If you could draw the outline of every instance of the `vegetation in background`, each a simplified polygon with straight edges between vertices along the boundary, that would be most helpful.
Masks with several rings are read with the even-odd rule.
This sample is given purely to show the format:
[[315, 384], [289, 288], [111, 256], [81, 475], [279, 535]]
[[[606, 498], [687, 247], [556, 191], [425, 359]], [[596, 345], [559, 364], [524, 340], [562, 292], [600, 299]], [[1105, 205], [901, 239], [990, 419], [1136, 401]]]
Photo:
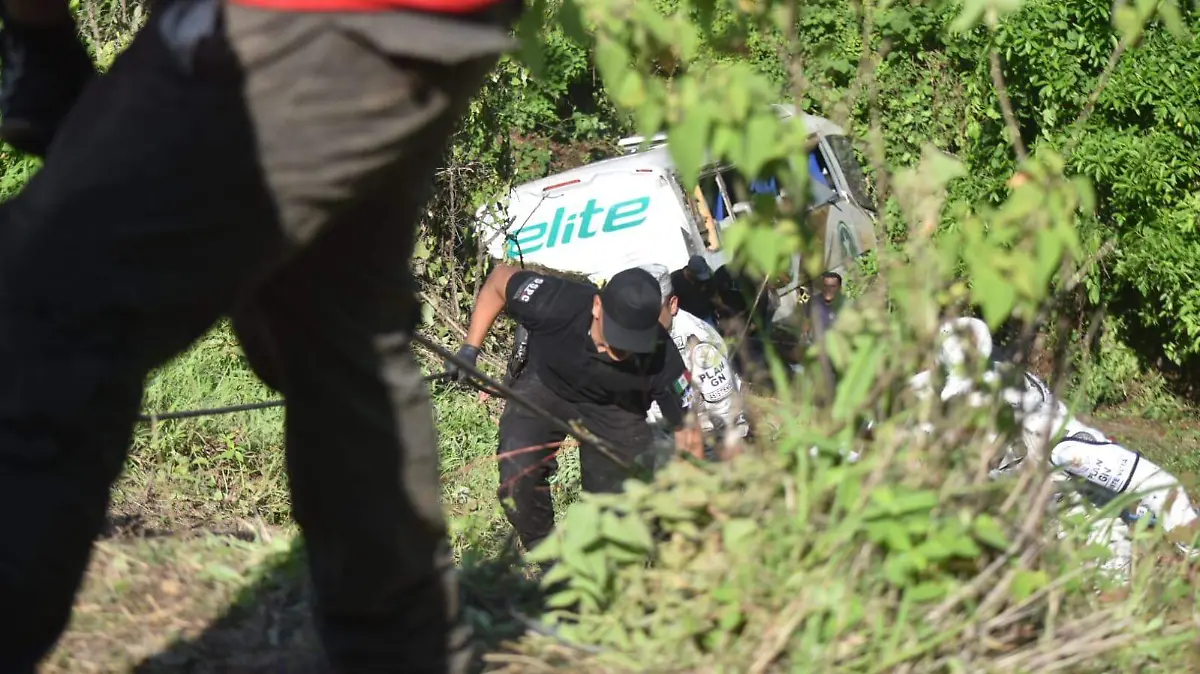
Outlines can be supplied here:
[[[1104, 671], [1181, 671], [1195, 656], [1194, 596], [1186, 562], [1136, 526], [1138, 557], [1125, 595], [1095, 594], [1113, 585], [1093, 564], [1111, 553], [1088, 543], [1084, 521], [1054, 518], [1054, 481], [1046, 466], [1034, 464], [1019, 478], [991, 482], [987, 470], [1019, 435], [996, 409], [922, 403], [906, 393], [908, 376], [928, 366], [941, 316], [977, 309], [994, 330], [1016, 320], [1028, 351], [1041, 324], [1055, 321], [1054, 384], [1062, 391], [1076, 351], [1066, 337], [1089, 329], [1062, 299], [1084, 288], [1091, 303], [1116, 300], [1081, 282], [1107, 255], [1119, 222], [1114, 188], [1079, 169], [1094, 113], [1124, 55], [1144, 40], [1146, 22], [1161, 18], [1169, 35], [1147, 38], [1191, 42], [1176, 7], [1168, 3], [1116, 6], [1104, 43], [1080, 64], [1073, 95], [1055, 95], [1050, 64], [1021, 71], [1019, 61], [1041, 49], [1013, 43], [1053, 38], [1062, 21], [1061, 6], [979, 1], [920, 7], [943, 56], [971, 62], [960, 82], [966, 135], [958, 148], [910, 139], [908, 165], [891, 160], [876, 74], [886, 57], [874, 29], [875, 6], [850, 5], [851, 22], [859, 26], [858, 68], [843, 60], [844, 82], [834, 69], [825, 88], [815, 88], [805, 68], [810, 46], [796, 31], [798, 11], [818, 11], [832, 40], [842, 36], [839, 12], [785, 2], [571, 3], [553, 9], [572, 36], [593, 46], [607, 88], [645, 136], [665, 128], [686, 188], [695, 181], [706, 153], [737, 167], [749, 179], [778, 175], [791, 195], [806, 194], [804, 152], [806, 129], [780, 121], [768, 106], [781, 96], [771, 72], [741, 62], [751, 30], [775, 43], [791, 99], [813, 98], [853, 115], [865, 93], [868, 126], [862, 153], [871, 159], [878, 200], [888, 204], [890, 247], [877, 257], [878, 281], [845, 310], [829, 336], [804, 356], [804, 372], [837, 371], [836, 387], [819, 376], [778, 384], [774, 410], [785, 419], [762, 452], [716, 467], [677, 461], [650, 485], [630, 481], [625, 495], [584, 495], [570, 507], [562, 526], [527, 559], [556, 563], [543, 582], [565, 585], [547, 604], [570, 615], [560, 634], [587, 649], [564, 652], [551, 637], [527, 636], [507, 671], [524, 671], [531, 658], [547, 671]], [[821, 257], [795, 209], [760, 201], [758, 211], [729, 230], [736, 264], [762, 276], [781, 272], [790, 253]], [[1186, 331], [1158, 332], [1167, 358], [1182, 364], [1193, 338]], [[1017, 114], [1013, 94], [1042, 95], [1040, 120]], [[864, 458], [853, 465], [840, 458], [851, 449]], [[1127, 319], [1154, 326], [1144, 311]]]

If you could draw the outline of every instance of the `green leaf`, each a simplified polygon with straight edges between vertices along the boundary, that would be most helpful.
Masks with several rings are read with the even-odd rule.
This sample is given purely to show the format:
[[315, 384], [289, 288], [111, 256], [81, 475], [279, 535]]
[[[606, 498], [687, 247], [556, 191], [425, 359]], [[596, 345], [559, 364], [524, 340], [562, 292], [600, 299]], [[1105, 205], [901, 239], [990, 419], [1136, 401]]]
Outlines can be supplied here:
[[668, 497], [676, 499], [681, 506], [691, 509], [704, 508], [712, 501], [711, 495], [700, 489], [688, 486], [677, 490], [672, 494], [667, 494]]
[[1174, 0], [1162, 0], [1158, 6], [1158, 15], [1167, 29], [1174, 38], [1184, 41], [1190, 41], [1191, 36], [1183, 20], [1178, 3]]
[[735, 553], [744, 554], [748, 551], [747, 547], [752, 540], [758, 526], [754, 520], [742, 518], [734, 518], [725, 522], [722, 527], [722, 538], [725, 549]]
[[1011, 221], [1018, 221], [1035, 212], [1042, 206], [1043, 192], [1032, 184], [1027, 183], [1015, 189], [1005, 204], [1000, 214], [1003, 219]]
[[1143, 19], [1139, 15], [1136, 9], [1126, 4], [1115, 8], [1113, 15], [1113, 24], [1121, 37], [1121, 40], [1127, 44], [1134, 42], [1140, 35], [1144, 27]]
[[931, 180], [939, 187], [943, 187], [956, 178], [966, 175], [966, 168], [962, 162], [931, 143], [927, 143], [922, 147], [921, 171], [924, 176]]
[[1010, 545], [1009, 539], [1003, 528], [997, 520], [988, 514], [978, 514], [972, 524], [972, 533], [976, 539], [985, 544], [998, 550], [1007, 550]]
[[909, 584], [910, 580], [910, 574], [915, 569], [914, 558], [911, 553], [890, 554], [884, 564], [884, 571], [885, 577], [892, 585], [903, 587]]
[[644, 107], [647, 98], [646, 91], [641, 74], [635, 71], [630, 71], [625, 74], [619, 87], [615, 93], [615, 100], [619, 106], [629, 109], [639, 109]]
[[965, 0], [960, 12], [950, 26], [951, 31], [957, 33], [962, 33], [968, 31], [978, 26], [986, 8], [986, 0]]
[[625, 47], [614, 40], [602, 35], [597, 41], [595, 48], [595, 59], [597, 67], [606, 85], [610, 90], [618, 88], [622, 85], [624, 78], [629, 71], [629, 64], [632, 59]]
[[978, 557], [982, 552], [981, 548], [970, 538], [964, 535], [956, 534], [948, 540], [948, 544], [955, 555], [959, 557], [970, 559]]
[[1101, 543], [1089, 543], [1080, 550], [1080, 558], [1085, 561], [1099, 561], [1111, 559], [1114, 551], [1107, 546]]
[[565, 514], [562, 528], [563, 532], [563, 553], [575, 549], [581, 550], [590, 546], [601, 539], [600, 527], [601, 513], [598, 505], [586, 499], [572, 503]]
[[777, 137], [779, 132], [780, 122], [776, 114], [772, 111], [764, 111], [750, 116], [745, 125], [744, 145], [740, 167], [746, 176], [752, 178], [759, 176], [766, 165], [779, 156], [778, 152], [780, 145]]
[[613, 543], [605, 548], [606, 553], [611, 560], [619, 564], [625, 565], [639, 563], [645, 560], [647, 556], [647, 552], [639, 549], [634, 549], [622, 544]]
[[582, 600], [583, 596], [579, 591], [568, 588], [554, 594], [546, 600], [546, 607], [549, 609], [565, 609]]
[[933, 525], [928, 508], [927, 510], [911, 512], [901, 519], [909, 533], [924, 535], [929, 533], [933, 527]]
[[884, 350], [876, 347], [874, 337], [867, 335], [855, 339], [858, 345], [853, 363], [837, 387], [832, 415], [835, 420], [849, 419], [860, 407], [873, 385], [884, 355]]
[[561, 533], [556, 532], [543, 540], [531, 550], [526, 553], [525, 557], [526, 561], [534, 563], [543, 563], [555, 560], [560, 558], [562, 549], [562, 542]]
[[562, 552], [560, 560], [558, 564], [567, 566], [574, 576], [585, 575], [591, 573], [590, 554], [583, 549], [575, 547], [565, 547]]
[[728, 124], [719, 124], [714, 129], [711, 149], [714, 157], [723, 157], [736, 164], [741, 161], [741, 145], [742, 137], [740, 131], [736, 126]]
[[984, 314], [984, 319], [994, 332], [1009, 316], [1016, 304], [1017, 294], [1012, 285], [995, 270], [995, 259], [987, 261], [981, 261], [971, 267], [974, 275], [972, 291]]
[[1058, 232], [1051, 230], [1044, 229], [1038, 231], [1036, 235], [1036, 276], [1035, 280], [1039, 288], [1047, 288], [1053, 276], [1060, 266], [1064, 250], [1064, 243]]
[[1042, 294], [1036, 286], [1036, 259], [1029, 258], [1024, 256], [1013, 256], [1010, 261], [1013, 267], [1010, 275], [1011, 282], [1019, 297], [1032, 298], [1039, 298]]
[[739, 607], [735, 605], [729, 605], [721, 610], [718, 620], [718, 626], [722, 629], [727, 631], [735, 629], [741, 625], [744, 621], [744, 617]]
[[1048, 584], [1049, 580], [1048, 576], [1045, 571], [1039, 570], [1034, 570], [1024, 569], [1015, 573], [1010, 590], [1014, 600], [1019, 602], [1025, 600], [1035, 592], [1044, 587]]
[[839, 371], [844, 371], [848, 366], [850, 357], [851, 349], [849, 340], [845, 334], [837, 331], [830, 331], [825, 334], [825, 345], [831, 361], [835, 368]]
[[913, 545], [906, 529], [894, 521], [887, 521], [884, 530], [886, 544], [891, 550], [899, 552], [906, 552], [913, 549]]
[[635, 20], [638, 28], [644, 31], [651, 36], [660, 44], [667, 45], [674, 44], [678, 38], [679, 25], [671, 21], [660, 12], [653, 3], [636, 3], [634, 6]]
[[712, 127], [712, 111], [709, 105], [698, 104], [685, 111], [683, 119], [668, 132], [668, 147], [683, 184], [690, 192], [697, 183], [699, 175], [705, 163], [710, 131]]
[[740, 596], [739, 590], [728, 582], [721, 582], [711, 593], [711, 597], [715, 600], [723, 604], [736, 603]]
[[865, 525], [865, 531], [869, 540], [876, 543], [882, 543], [886, 541], [888, 534], [888, 528], [894, 524], [889, 520], [867, 522]]
[[907, 492], [897, 497], [890, 505], [891, 511], [896, 514], [904, 514], [923, 511], [931, 511], [939, 502], [939, 498], [936, 493], [926, 490]]
[[597, 578], [595, 579], [579, 575], [575, 575], [570, 578], [571, 588], [577, 591], [584, 596], [589, 596], [597, 600], [598, 603], [602, 603], [605, 598], [604, 586], [606, 582], [607, 578]]
[[589, 32], [585, 26], [578, 2], [574, 0], [563, 0], [559, 7], [557, 14], [557, 21], [567, 38], [584, 48], [588, 47], [590, 43]]
[[666, 113], [665, 105], [655, 96], [651, 96], [637, 109], [636, 120], [638, 132], [646, 138], [650, 138], [662, 131]]
[[611, 513], [605, 513], [602, 522], [603, 535], [609, 540], [618, 543], [636, 551], [649, 551], [653, 549], [654, 544], [650, 530], [640, 517], [632, 516], [618, 517]]
[[725, 104], [729, 115], [728, 120], [735, 123], [740, 123], [746, 120], [750, 112], [751, 100], [750, 88], [745, 77], [738, 77], [736, 73], [731, 73], [731, 77], [724, 91], [726, 97]]
[[660, 492], [650, 497], [647, 504], [653, 514], [665, 520], [672, 521], [687, 520], [694, 516], [694, 511], [679, 502], [674, 494], [666, 492]]
[[1023, 4], [1024, 0], [991, 0], [991, 12], [994, 18], [994, 21], [998, 21], [1007, 15], [1017, 12]]
[[941, 598], [945, 596], [949, 587], [948, 583], [944, 581], [927, 581], [918, 584], [908, 589], [906, 594], [909, 599], [915, 602], [921, 603], [933, 601]]
[[690, 5], [695, 13], [697, 20], [697, 24], [701, 30], [708, 31], [710, 35], [714, 25], [714, 15], [716, 11], [716, 0], [690, 0]]
[[[568, 509], [564, 518], [576, 528], [594, 532], [598, 532], [602, 513], [599, 506], [590, 499], [585, 498], [575, 502]], [[596, 536], [592, 535], [587, 540], [595, 540]], [[567, 540], [571, 540], [570, 535]]]
[[544, 18], [546, 14], [546, 0], [532, 0], [518, 22], [515, 33], [518, 41], [518, 50], [519, 58], [535, 77], [543, 77], [545, 73], [545, 62], [544, 43], [541, 37]]
[[565, 565], [561, 564], [556, 564], [547, 572], [541, 577], [540, 585], [545, 588], [553, 587], [571, 579], [572, 575], [571, 569]]

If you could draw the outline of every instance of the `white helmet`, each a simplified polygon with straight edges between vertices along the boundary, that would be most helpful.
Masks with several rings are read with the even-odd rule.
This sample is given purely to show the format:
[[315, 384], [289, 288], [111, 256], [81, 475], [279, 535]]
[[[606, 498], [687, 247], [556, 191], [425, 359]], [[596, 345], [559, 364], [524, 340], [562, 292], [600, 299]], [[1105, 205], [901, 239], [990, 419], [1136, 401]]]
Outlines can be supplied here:
[[656, 263], [651, 263], [638, 266], [640, 268], [654, 276], [659, 285], [664, 305], [674, 293], [670, 270], [665, 265]]
[[993, 343], [990, 331], [984, 321], [971, 317], [959, 317], [943, 323], [939, 331], [939, 347], [938, 362], [942, 367], [949, 368], [961, 365], [967, 358], [969, 348], [977, 358], [987, 359], [991, 355]]

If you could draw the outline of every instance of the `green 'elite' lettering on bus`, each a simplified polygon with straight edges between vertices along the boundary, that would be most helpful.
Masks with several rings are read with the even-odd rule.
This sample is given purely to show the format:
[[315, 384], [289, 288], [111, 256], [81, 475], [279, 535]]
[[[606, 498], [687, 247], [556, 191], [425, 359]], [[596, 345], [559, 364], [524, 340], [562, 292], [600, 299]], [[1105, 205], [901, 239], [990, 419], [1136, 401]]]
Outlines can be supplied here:
[[[614, 232], [639, 226], [646, 221], [645, 214], [650, 204], [650, 196], [618, 202], [606, 208], [597, 206], [596, 199], [590, 199], [581, 211], [569, 214], [564, 207], [559, 207], [550, 222], [539, 222], [529, 223], [509, 235], [509, 240], [505, 246], [505, 257], [512, 259], [561, 245], [568, 245], [576, 241], [591, 238], [600, 233]], [[601, 223], [600, 214], [605, 214]]]

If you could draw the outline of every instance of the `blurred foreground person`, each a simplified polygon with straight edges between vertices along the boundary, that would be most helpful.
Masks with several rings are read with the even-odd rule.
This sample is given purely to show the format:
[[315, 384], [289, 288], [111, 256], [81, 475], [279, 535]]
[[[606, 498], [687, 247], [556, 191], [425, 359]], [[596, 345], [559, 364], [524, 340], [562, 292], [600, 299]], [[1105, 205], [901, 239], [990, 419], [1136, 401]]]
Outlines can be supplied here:
[[0, 505], [8, 541], [0, 550], [0, 604], [13, 619], [0, 634], [0, 672], [31, 673], [62, 632], [108, 505], [109, 488], [123, 467], [147, 374], [189, 346], [222, 316], [231, 314], [255, 371], [287, 398], [286, 452], [295, 517], [302, 528], [316, 593], [317, 626], [336, 672], [462, 672], [469, 659], [440, 499], [438, 460], [430, 402], [409, 344], [420, 314], [408, 262], [435, 168], [468, 101], [510, 42], [509, 28], [521, 9], [516, 0], [164, 0], [156, 2], [147, 24], [105, 74], [90, 80], [63, 31], [44, 41], [12, 22], [6, 28], [1, 106], [9, 134], [26, 122], [28, 146], [50, 137], [46, 163], [18, 196], [0, 207]]

